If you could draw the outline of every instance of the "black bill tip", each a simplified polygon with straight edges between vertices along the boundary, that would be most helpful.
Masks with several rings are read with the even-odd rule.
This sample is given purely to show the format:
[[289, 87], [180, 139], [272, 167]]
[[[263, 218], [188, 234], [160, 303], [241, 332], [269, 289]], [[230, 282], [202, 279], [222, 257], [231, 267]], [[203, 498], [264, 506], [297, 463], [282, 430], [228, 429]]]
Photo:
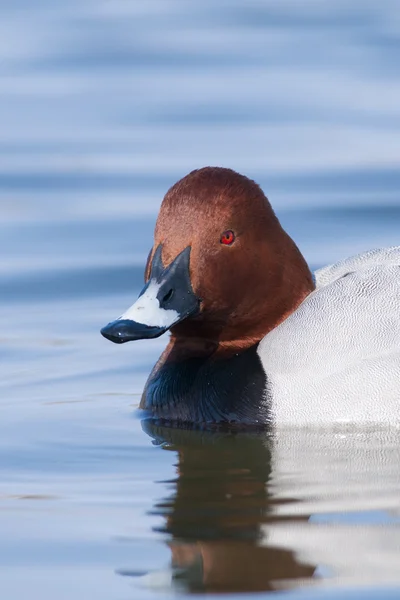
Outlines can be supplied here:
[[163, 327], [153, 327], [138, 323], [128, 319], [120, 319], [122, 320], [117, 320], [110, 323], [101, 329], [101, 334], [107, 339], [115, 343], [120, 344], [130, 341], [155, 338], [161, 336], [168, 329]]

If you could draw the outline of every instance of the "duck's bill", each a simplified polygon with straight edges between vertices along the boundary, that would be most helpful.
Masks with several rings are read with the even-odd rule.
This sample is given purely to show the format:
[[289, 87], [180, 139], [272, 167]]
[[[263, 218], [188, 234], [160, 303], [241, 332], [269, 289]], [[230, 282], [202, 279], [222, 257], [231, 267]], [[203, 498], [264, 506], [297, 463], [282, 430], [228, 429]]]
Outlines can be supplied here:
[[155, 338], [160, 336], [167, 331], [168, 328], [162, 327], [152, 327], [145, 324], [139, 323], [130, 319], [126, 319], [120, 318], [110, 323], [101, 329], [101, 333], [106, 339], [119, 344], [134, 340]]
[[190, 253], [190, 246], [183, 250], [169, 266], [164, 269], [161, 259], [161, 244], [155, 252], [151, 267], [150, 279], [141, 292], [136, 302], [119, 318], [101, 329], [101, 334], [106, 338], [116, 343], [122, 343], [135, 340], [155, 338], [160, 336], [175, 325], [199, 312], [200, 301], [194, 293], [191, 285], [189, 269]]

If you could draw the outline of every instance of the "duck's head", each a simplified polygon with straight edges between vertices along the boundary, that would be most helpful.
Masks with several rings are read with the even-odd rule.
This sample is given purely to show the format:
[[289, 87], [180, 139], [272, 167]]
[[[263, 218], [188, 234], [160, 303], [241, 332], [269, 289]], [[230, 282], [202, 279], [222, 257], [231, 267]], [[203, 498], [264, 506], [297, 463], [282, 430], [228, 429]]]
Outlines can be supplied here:
[[294, 243], [282, 228], [261, 188], [253, 181], [229, 169], [207, 167], [192, 172], [176, 183], [167, 193], [162, 203], [156, 225], [153, 246], [150, 252], [145, 270], [145, 285], [135, 303], [118, 319], [110, 323], [102, 329], [103, 336], [116, 343], [159, 336], [170, 329], [174, 337], [206, 340], [234, 348], [246, 348], [258, 341], [295, 309], [314, 287], [311, 274], [304, 259]]

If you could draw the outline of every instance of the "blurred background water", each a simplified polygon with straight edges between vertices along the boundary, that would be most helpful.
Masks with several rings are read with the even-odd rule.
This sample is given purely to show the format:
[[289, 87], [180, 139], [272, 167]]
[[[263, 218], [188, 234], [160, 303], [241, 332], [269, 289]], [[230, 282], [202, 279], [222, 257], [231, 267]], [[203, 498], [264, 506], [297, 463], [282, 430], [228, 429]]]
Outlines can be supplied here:
[[97, 330], [129, 306], [140, 288], [158, 206], [168, 187], [193, 168], [208, 165], [228, 166], [257, 179], [313, 268], [372, 247], [400, 244], [400, 77], [400, 12], [397, 0], [279, 0], [79, 0], [0, 0], [0, 413], [0, 592], [6, 598], [165, 598], [177, 592], [244, 592], [292, 589], [293, 598], [312, 597], [300, 588], [313, 585], [315, 597], [397, 598], [400, 592], [399, 434], [395, 431], [297, 432], [275, 441], [249, 436], [219, 438], [162, 431], [144, 432], [134, 411], [147, 375], [166, 339], [115, 347], [101, 338]]

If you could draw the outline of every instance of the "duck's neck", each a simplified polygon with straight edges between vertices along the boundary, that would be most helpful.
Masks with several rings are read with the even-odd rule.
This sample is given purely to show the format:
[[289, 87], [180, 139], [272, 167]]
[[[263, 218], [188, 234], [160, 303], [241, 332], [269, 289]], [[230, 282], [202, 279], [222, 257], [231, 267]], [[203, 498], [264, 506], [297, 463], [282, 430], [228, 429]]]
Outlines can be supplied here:
[[209, 342], [195, 344], [192, 339], [189, 347], [181, 340], [172, 339], [151, 373], [145, 388], [140, 406], [148, 412], [150, 416], [158, 420], [175, 424], [195, 425], [209, 427], [227, 424], [239, 426], [265, 426], [270, 419], [267, 395], [267, 380], [257, 352], [258, 343], [241, 352], [232, 352]]
[[284, 251], [277, 250], [265, 278], [259, 278], [246, 296], [244, 303], [225, 313], [211, 313], [206, 311], [196, 318], [185, 321], [175, 327], [169, 344], [154, 368], [146, 384], [140, 407], [146, 409], [154, 418], [169, 422], [206, 425], [228, 423], [244, 426], [268, 424], [270, 420], [270, 408], [267, 377], [257, 353], [259, 341], [289, 316], [314, 289], [314, 282], [310, 271], [303, 257], [294, 243], [284, 231], [280, 229], [280, 236], [286, 236], [286, 244], [276, 244], [276, 249], [283, 245]]

